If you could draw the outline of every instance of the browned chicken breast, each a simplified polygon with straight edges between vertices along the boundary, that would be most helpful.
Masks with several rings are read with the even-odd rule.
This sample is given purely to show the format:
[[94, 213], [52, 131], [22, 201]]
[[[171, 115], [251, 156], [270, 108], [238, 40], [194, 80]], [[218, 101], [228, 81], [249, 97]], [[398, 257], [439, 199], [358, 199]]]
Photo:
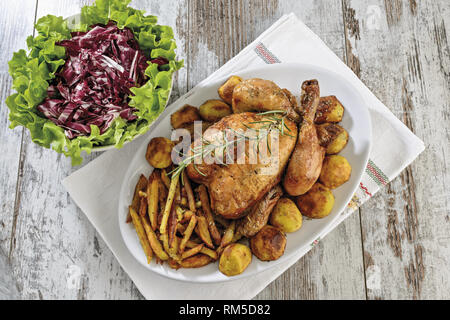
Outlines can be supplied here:
[[273, 208], [283, 194], [282, 188], [278, 185], [273, 188], [256, 204], [250, 209], [248, 214], [240, 220], [238, 222], [236, 228], [237, 233], [249, 238], [253, 236], [257, 233], [266, 225]]
[[[249, 208], [262, 198], [269, 190], [279, 183], [282, 174], [294, 147], [297, 137], [297, 125], [288, 119], [284, 119], [290, 135], [279, 135], [278, 146], [279, 151], [277, 157], [275, 151], [272, 161], [250, 163], [251, 152], [243, 153], [239, 156], [241, 161], [225, 165], [214, 163], [210, 164], [203, 162], [195, 166], [191, 163], [187, 168], [187, 173], [191, 179], [198, 183], [202, 183], [207, 186], [210, 196], [212, 210], [217, 214], [229, 219], [237, 219], [243, 216]], [[203, 136], [203, 140], [216, 142], [223, 137], [223, 133], [229, 129], [245, 131], [247, 126], [257, 129], [263, 126], [270, 117], [248, 112], [231, 115], [223, 118], [206, 130]], [[250, 143], [246, 142], [247, 151]], [[261, 143], [265, 144], [266, 140]]]
[[287, 112], [287, 116], [292, 120], [296, 122], [300, 122], [300, 116], [296, 113], [294, 104], [290, 99], [292, 97], [286, 89], [282, 89], [273, 82], [272, 81], [255, 78], [243, 81], [236, 85], [233, 91], [232, 102], [232, 108], [234, 113], [249, 112], [260, 112], [278, 110], [283, 110]]
[[315, 116], [320, 97], [320, 91], [317, 79], [303, 82], [302, 87], [301, 103], [303, 119], [300, 127], [298, 140], [288, 165], [284, 179], [283, 185], [287, 193], [293, 196], [301, 195], [307, 192], [317, 180], [320, 174], [325, 153], [325, 148], [321, 146], [314, 123]]

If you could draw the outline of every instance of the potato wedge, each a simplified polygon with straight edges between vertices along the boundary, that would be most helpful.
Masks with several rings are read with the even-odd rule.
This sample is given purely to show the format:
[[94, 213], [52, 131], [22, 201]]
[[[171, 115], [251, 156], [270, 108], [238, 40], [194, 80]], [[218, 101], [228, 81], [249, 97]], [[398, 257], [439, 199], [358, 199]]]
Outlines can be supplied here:
[[194, 213], [191, 218], [187, 227], [183, 235], [183, 239], [181, 241], [179, 249], [181, 253], [182, 252], [183, 252], [186, 246], [186, 245], [190, 238], [196, 226], [197, 222], [197, 218]]
[[163, 247], [157, 236], [153, 230], [147, 218], [141, 218], [147, 237], [147, 238], [153, 251], [157, 257], [158, 258], [163, 261], [168, 260], [169, 258], [168, 254], [164, 251]]
[[195, 255], [186, 259], [180, 261], [179, 263], [182, 268], [199, 268], [205, 266], [211, 262], [214, 261], [208, 256], [200, 253], [200, 254]]
[[174, 146], [174, 143], [170, 140], [164, 137], [155, 137], [148, 144], [146, 153], [145, 157], [148, 162], [152, 167], [161, 169], [169, 167], [172, 163], [171, 153]]
[[156, 230], [157, 226], [159, 196], [159, 191], [160, 187], [159, 186], [160, 172], [157, 170], [153, 170], [153, 171], [149, 178], [149, 182], [147, 188], [147, 198], [148, 214], [153, 231]]
[[195, 229], [198, 235], [202, 240], [208, 247], [213, 249], [215, 247], [214, 246], [212, 242], [208, 227], [207, 219], [203, 216], [198, 216], [197, 219], [197, 225], [196, 229]]
[[[135, 187], [134, 193], [131, 205], [132, 208], [137, 212], [139, 211], [140, 201], [139, 191], [143, 191], [142, 192], [146, 191], [147, 186], [148, 182], [146, 177], [145, 176], [141, 174]], [[126, 222], [128, 223], [131, 222], [131, 216], [129, 212], [128, 213]]]
[[234, 88], [237, 84], [243, 81], [242, 77], [237, 76], [233, 75], [235, 76], [231, 76], [218, 90], [218, 93], [221, 98], [230, 105], [232, 102], [232, 96]]
[[344, 108], [340, 101], [334, 96], [320, 97], [319, 105], [316, 112], [315, 119], [315, 123], [319, 124], [327, 122], [339, 122], [342, 120], [344, 112]]
[[181, 108], [171, 115], [171, 124], [174, 129], [176, 129], [180, 128], [184, 125], [190, 123], [191, 123], [197, 120], [201, 120], [200, 114], [199, 113], [199, 109], [193, 106], [185, 104], [182, 108]]
[[202, 203], [202, 207], [204, 215], [208, 224], [208, 228], [210, 232], [211, 236], [213, 240], [216, 245], [220, 245], [221, 241], [221, 237], [219, 232], [215, 224], [215, 223], [210, 205], [208, 192], [205, 186], [204, 185], [200, 185], [198, 189], [199, 196], [200, 200]]
[[133, 209], [130, 205], [129, 210], [132, 220], [134, 226], [138, 235], [139, 240], [146, 256], [147, 258], [147, 262], [150, 263], [152, 259], [153, 253], [149, 242], [142, 224], [141, 218], [134, 209]]
[[202, 119], [206, 121], [214, 123], [218, 121], [222, 118], [231, 114], [232, 110], [230, 106], [226, 103], [221, 100], [211, 99], [203, 103], [199, 108], [199, 112]]

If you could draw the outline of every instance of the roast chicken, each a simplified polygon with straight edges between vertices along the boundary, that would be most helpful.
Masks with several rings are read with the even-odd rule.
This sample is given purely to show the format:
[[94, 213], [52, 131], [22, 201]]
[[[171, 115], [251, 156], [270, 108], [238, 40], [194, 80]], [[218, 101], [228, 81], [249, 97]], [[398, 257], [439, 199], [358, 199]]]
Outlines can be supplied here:
[[[289, 134], [279, 134], [279, 154], [275, 161], [264, 163], [249, 164], [249, 155], [245, 153], [243, 162], [234, 161], [230, 164], [221, 164], [204, 161], [196, 164], [188, 164], [187, 173], [193, 181], [203, 184], [208, 188], [213, 212], [228, 219], [242, 219], [237, 223], [237, 232], [248, 237], [258, 232], [266, 223], [274, 204], [281, 197], [283, 189], [278, 185], [285, 172], [282, 184], [285, 191], [291, 195], [298, 195], [306, 193], [316, 181], [320, 173], [325, 152], [325, 148], [321, 146], [314, 123], [314, 118], [320, 97], [320, 92], [317, 80], [305, 81], [301, 87], [300, 107], [295, 97], [288, 90], [279, 88], [273, 81], [258, 79], [250, 79], [241, 82], [233, 89], [232, 102], [233, 114], [223, 118], [205, 131], [203, 137], [203, 143], [215, 143], [219, 145], [224, 141], [224, 132], [229, 129], [236, 130], [245, 130], [250, 126], [257, 129], [265, 123], [274, 114], [260, 114], [256, 113], [279, 110], [285, 111], [284, 118]], [[199, 145], [198, 141], [193, 143], [192, 148]]]
[[[189, 178], [198, 183], [206, 185], [209, 191], [212, 211], [228, 219], [237, 219], [246, 214], [248, 209], [258, 202], [267, 192], [280, 182], [283, 172], [296, 143], [297, 135], [297, 126], [292, 120], [284, 119], [289, 135], [278, 135], [278, 152], [271, 150], [274, 157], [269, 161], [251, 161], [250, 143], [246, 142], [247, 152], [233, 152], [236, 156], [241, 157], [239, 161], [234, 161], [230, 164], [219, 164], [215, 163], [209, 164], [206, 160], [199, 164], [188, 164], [187, 171]], [[203, 135], [203, 142], [207, 141], [219, 144], [223, 141], [223, 133], [230, 129], [235, 131], [246, 130], [250, 126], [256, 129], [261, 128], [270, 120], [270, 116], [247, 112], [233, 114], [222, 119], [207, 129]], [[266, 138], [263, 138], [262, 145], [266, 145]], [[195, 149], [196, 142], [192, 145]]]

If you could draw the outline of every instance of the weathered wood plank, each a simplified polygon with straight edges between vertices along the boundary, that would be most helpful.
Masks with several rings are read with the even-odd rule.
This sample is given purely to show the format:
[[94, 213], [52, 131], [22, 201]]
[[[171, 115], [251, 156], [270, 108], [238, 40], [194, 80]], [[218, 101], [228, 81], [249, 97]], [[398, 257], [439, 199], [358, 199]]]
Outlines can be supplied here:
[[[0, 259], [6, 262], [11, 242], [11, 234], [15, 215], [14, 206], [16, 195], [17, 178], [20, 173], [18, 170], [19, 166], [22, 134], [23, 129], [20, 127], [13, 130], [9, 129], [10, 123], [8, 119], [8, 115], [9, 111], [5, 103], [5, 99], [12, 93], [12, 80], [9, 75], [8, 70], [8, 62], [12, 57], [12, 53], [22, 48], [26, 47], [26, 37], [33, 32], [33, 25], [35, 17], [36, 1], [27, 1], [26, 3], [14, 2], [10, 2], [4, 3], [0, 15], [0, 50], [1, 54], [0, 59], [0, 147], [2, 151], [2, 157], [0, 157], [0, 182], [2, 186], [0, 193], [0, 203], [1, 207], [0, 222], [0, 255]], [[19, 15], [24, 19], [16, 19]], [[7, 281], [15, 282], [11, 279]], [[5, 273], [5, 277], [9, 275]]]
[[448, 128], [450, 92], [449, 88], [450, 60], [449, 47], [446, 29], [450, 22], [450, 4], [446, 1], [344, 1], [344, 16], [346, 20], [347, 56], [350, 64], [368, 86], [413, 132], [424, 140], [427, 149], [412, 165], [361, 209], [365, 266], [369, 299], [441, 299], [450, 297], [450, 246], [450, 214], [448, 186], [449, 132]]
[[[361, 244], [360, 222], [358, 213], [355, 213], [340, 225], [293, 266], [257, 296], [257, 299], [366, 299]], [[264, 16], [261, 20], [265, 21], [272, 19], [269, 25], [283, 14], [293, 12], [306, 24], [343, 60], [345, 56], [344, 35], [341, 1], [328, 1], [324, 2], [316, 1], [280, 1], [277, 9], [272, 16]], [[262, 28], [257, 33], [263, 32]]]
[[[132, 282], [124, 272], [112, 254], [81, 211], [73, 203], [60, 183], [62, 179], [76, 169], [71, 167], [70, 160], [51, 151], [39, 147], [31, 143], [27, 134], [24, 138], [23, 159], [23, 177], [20, 182], [19, 190], [17, 228], [12, 238], [15, 245], [11, 247], [11, 258], [16, 276], [19, 280], [22, 298], [67, 299], [131, 299], [142, 298]], [[143, 1], [134, 1], [132, 5], [160, 17], [159, 23], [183, 27], [183, 22], [177, 19], [178, 15], [187, 16], [183, 4], [178, 1], [166, 1], [162, 3]], [[91, 1], [40, 0], [37, 13], [38, 17], [48, 14], [69, 16], [79, 11], [81, 6]], [[172, 101], [186, 92], [186, 71], [180, 71], [175, 77]], [[183, 60], [184, 42], [176, 35], [180, 56]]]

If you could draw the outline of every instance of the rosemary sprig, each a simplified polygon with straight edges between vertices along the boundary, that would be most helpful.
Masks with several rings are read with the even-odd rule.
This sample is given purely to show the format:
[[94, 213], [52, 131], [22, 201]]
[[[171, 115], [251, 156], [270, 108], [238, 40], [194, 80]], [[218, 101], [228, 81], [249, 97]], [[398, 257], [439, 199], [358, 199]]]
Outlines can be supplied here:
[[[223, 143], [217, 145], [212, 142], [202, 138], [202, 143], [200, 146], [190, 147], [191, 154], [181, 161], [175, 169], [169, 172], [173, 179], [182, 173], [191, 162], [195, 170], [202, 176], [206, 176], [198, 167], [194, 160], [200, 157], [204, 158], [210, 155], [214, 156], [215, 149], [221, 149], [224, 155], [228, 156], [227, 149], [231, 146], [243, 141], [252, 141], [256, 144], [257, 152], [259, 154], [259, 145], [262, 140], [265, 139], [269, 153], [271, 154], [271, 150], [269, 140], [270, 131], [276, 130], [280, 131], [281, 135], [294, 136], [288, 133], [292, 130], [286, 125], [285, 120], [286, 112], [282, 110], [274, 110], [258, 113], [258, 115], [265, 116], [271, 120], [264, 120], [249, 122], [248, 124], [243, 123], [244, 127], [254, 132], [256, 134], [248, 135], [244, 134], [231, 128], [227, 129], [235, 134], [238, 138], [231, 140], [228, 139], [224, 129], [223, 136]], [[264, 124], [258, 128], [251, 127], [250, 124]], [[222, 164], [227, 165], [222, 159]], [[262, 130], [264, 134], [260, 134]]]

